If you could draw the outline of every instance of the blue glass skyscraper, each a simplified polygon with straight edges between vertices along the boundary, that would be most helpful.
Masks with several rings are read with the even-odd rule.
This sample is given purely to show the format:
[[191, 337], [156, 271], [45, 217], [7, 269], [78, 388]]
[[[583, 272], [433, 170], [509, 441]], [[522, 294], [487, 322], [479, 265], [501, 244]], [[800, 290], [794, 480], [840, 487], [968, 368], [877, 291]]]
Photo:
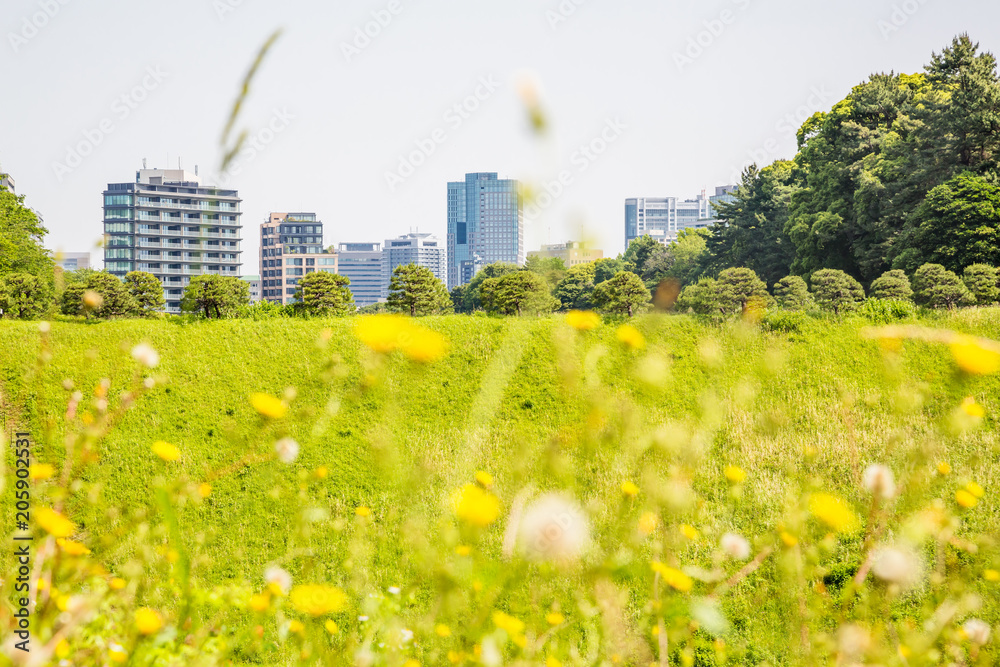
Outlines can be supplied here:
[[447, 233], [448, 289], [468, 283], [481, 267], [495, 262], [507, 262], [521, 265], [525, 262], [522, 202], [518, 180], [499, 180], [496, 173], [468, 173], [464, 181], [448, 183], [448, 222]]

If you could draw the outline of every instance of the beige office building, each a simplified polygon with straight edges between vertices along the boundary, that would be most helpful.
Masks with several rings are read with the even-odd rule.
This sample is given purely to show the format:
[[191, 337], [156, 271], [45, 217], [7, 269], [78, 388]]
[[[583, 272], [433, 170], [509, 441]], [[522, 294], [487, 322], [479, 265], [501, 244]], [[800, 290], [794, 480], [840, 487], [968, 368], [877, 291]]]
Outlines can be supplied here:
[[603, 258], [603, 250], [592, 248], [586, 243], [571, 241], [563, 244], [543, 245], [541, 250], [528, 252], [529, 257], [536, 256], [544, 258], [561, 258], [567, 268], [597, 260]]
[[336, 252], [327, 252], [323, 246], [323, 224], [314, 213], [271, 213], [266, 221], [261, 224], [260, 266], [261, 271], [260, 282], [261, 300], [279, 304], [287, 304], [295, 301], [295, 294], [299, 280], [307, 274], [319, 271], [337, 273], [338, 261]]

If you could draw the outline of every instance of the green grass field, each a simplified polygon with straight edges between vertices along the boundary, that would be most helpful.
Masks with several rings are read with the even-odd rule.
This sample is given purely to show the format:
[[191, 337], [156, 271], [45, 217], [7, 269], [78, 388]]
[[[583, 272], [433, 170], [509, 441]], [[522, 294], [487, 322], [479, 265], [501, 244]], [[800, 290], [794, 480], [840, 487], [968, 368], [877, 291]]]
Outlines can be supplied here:
[[[209, 498], [176, 503], [184, 552], [192, 558], [192, 579], [203, 588], [242, 582], [259, 589], [264, 567], [277, 561], [299, 579], [316, 579], [375, 590], [412, 585], [411, 625], [450, 613], [431, 592], [444, 566], [421, 555], [469, 540], [450, 520], [449, 494], [480, 470], [492, 473], [505, 512], [523, 488], [561, 489], [577, 497], [590, 516], [594, 544], [584, 561], [622, 589], [621, 617], [638, 627], [604, 634], [624, 654], [646, 659], [643, 601], [643, 563], [675, 554], [683, 563], [720, 566], [713, 549], [723, 532], [738, 531], [756, 545], [766, 543], [804, 491], [818, 487], [841, 495], [865, 514], [861, 474], [872, 462], [890, 465], [904, 489], [893, 510], [900, 517], [919, 509], [928, 497], [949, 497], [952, 482], [974, 479], [988, 491], [977, 508], [964, 516], [963, 532], [1000, 536], [996, 415], [1000, 407], [1000, 376], [961, 377], [945, 346], [906, 341], [900, 354], [887, 357], [878, 343], [859, 336], [867, 321], [806, 318], [797, 333], [765, 333], [742, 322], [715, 327], [685, 316], [649, 316], [635, 320], [648, 342], [645, 351], [629, 351], [616, 340], [614, 324], [578, 333], [560, 318], [526, 319], [451, 316], [421, 321], [450, 339], [450, 353], [439, 362], [419, 366], [395, 354], [380, 362], [355, 339], [351, 320], [52, 323], [46, 364], [38, 365], [42, 338], [36, 323], [0, 322], [0, 386], [7, 425], [28, 429], [39, 443], [38, 460], [61, 465], [69, 381], [87, 397], [107, 377], [112, 409], [139, 372], [128, 351], [145, 341], [161, 353], [157, 386], [141, 396], [101, 441], [79, 484], [67, 489], [67, 512], [82, 527], [81, 536], [105, 568], [126, 571], [132, 561], [164, 558], [148, 548], [174, 543], [164, 531], [135, 532], [125, 517], [158, 517], [155, 486], [212, 484]], [[789, 599], [773, 586], [774, 559], [723, 598], [737, 662], [778, 664], [791, 661]], [[490, 603], [528, 620], [553, 606], [585, 616], [573, 588], [594, 588], [593, 574], [557, 571], [550, 585], [505, 583]], [[680, 545], [672, 535], [643, 542], [617, 526], [654, 504], [666, 527], [693, 524], [704, 539]], [[974, 309], [921, 323], [1000, 339], [1000, 309]], [[280, 395], [294, 387], [289, 417], [272, 423], [257, 415], [248, 399], [254, 391]], [[960, 433], [951, 430], [952, 414], [965, 396], [973, 396], [986, 412], [980, 428]], [[827, 554], [826, 567], [857, 565], [860, 540], [848, 540]], [[302, 453], [292, 465], [281, 465], [272, 457], [274, 439], [287, 435], [299, 442]], [[270, 644], [255, 652], [240, 647], [237, 661], [281, 662], [282, 651]], [[992, 623], [1000, 620], [996, 589], [978, 580], [986, 606], [978, 615]], [[149, 452], [157, 439], [175, 444], [183, 455], [168, 465]], [[743, 467], [748, 477], [736, 496], [722, 474], [729, 463]], [[482, 536], [481, 551], [499, 552], [503, 538], [502, 521]], [[474, 574], [450, 569], [443, 590], [462, 589]], [[621, 501], [623, 480], [633, 480], [643, 491], [635, 501]], [[501, 582], [503, 566], [493, 561], [477, 577]], [[150, 602], [170, 608], [170, 592], [145, 591]], [[948, 461], [953, 471], [947, 480], [933, 474], [938, 461]], [[1000, 555], [980, 550], [975, 567], [986, 567]], [[355, 521], [358, 506], [371, 507], [371, 523]], [[919, 602], [902, 600], [892, 613], [904, 616]]]

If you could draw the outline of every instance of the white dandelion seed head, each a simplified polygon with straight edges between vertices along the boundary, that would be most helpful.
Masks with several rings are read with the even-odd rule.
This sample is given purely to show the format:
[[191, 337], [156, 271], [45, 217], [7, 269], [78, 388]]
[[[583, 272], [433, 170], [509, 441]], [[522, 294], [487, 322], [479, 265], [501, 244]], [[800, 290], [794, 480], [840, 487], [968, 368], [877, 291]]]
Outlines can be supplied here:
[[45, 321], [41, 321], [38, 325], [38, 328], [41, 333], [47, 333], [51, 330], [51, 326], [49, 322]]
[[280, 589], [286, 594], [290, 591], [292, 584], [292, 577], [288, 571], [280, 567], [274, 566], [270, 566], [264, 570], [264, 579], [267, 584], [277, 584]]
[[973, 644], [984, 645], [989, 642], [991, 634], [991, 626], [979, 618], [971, 618], [962, 625], [962, 630], [965, 635]]
[[141, 343], [132, 348], [131, 355], [135, 360], [149, 368], [154, 368], [159, 364], [160, 358], [159, 354], [156, 350], [146, 343]]
[[275, 443], [275, 450], [281, 463], [289, 464], [293, 463], [298, 456], [300, 449], [298, 444], [294, 439], [286, 437], [279, 440]]
[[919, 581], [922, 571], [922, 564], [919, 557], [911, 550], [905, 548], [889, 547], [879, 547], [872, 553], [872, 572], [878, 579], [908, 588]]
[[845, 624], [839, 628], [837, 635], [839, 651], [850, 658], [857, 658], [864, 654], [869, 648], [871, 641], [871, 637], [867, 628], [856, 624]]
[[400, 594], [401, 590], [399, 587], [395, 586], [391, 586], [386, 590], [391, 594], [396, 595]]
[[751, 549], [749, 542], [741, 535], [734, 533], [725, 533], [720, 540], [720, 546], [724, 553], [731, 558], [737, 560], [745, 560], [750, 557]]
[[896, 494], [896, 486], [893, 473], [886, 465], [876, 464], [868, 467], [865, 471], [863, 477], [863, 486], [870, 493], [883, 499], [890, 499]]
[[540, 497], [527, 507], [520, 522], [519, 533], [521, 548], [526, 557], [534, 560], [564, 562], [578, 559], [590, 543], [590, 531], [589, 522], [582, 509], [574, 500], [559, 494], [551, 493]]

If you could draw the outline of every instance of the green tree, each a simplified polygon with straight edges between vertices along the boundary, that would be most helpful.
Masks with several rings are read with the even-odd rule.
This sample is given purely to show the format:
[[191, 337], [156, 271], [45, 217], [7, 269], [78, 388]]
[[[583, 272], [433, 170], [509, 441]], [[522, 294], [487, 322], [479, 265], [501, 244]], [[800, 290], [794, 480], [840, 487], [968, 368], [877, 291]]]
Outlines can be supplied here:
[[31, 274], [40, 278], [49, 285], [52, 281], [54, 272], [54, 263], [42, 243], [47, 230], [43, 227], [35, 213], [24, 205], [24, 197], [0, 187], [0, 275], [14, 272]]
[[596, 266], [594, 262], [573, 266], [556, 287], [554, 291], [554, 296], [559, 301], [561, 310], [588, 310], [594, 308], [592, 299], [595, 283]]
[[0, 315], [5, 318], [18, 319], [33, 319], [41, 317], [50, 307], [53, 299], [50, 288], [43, 280], [31, 274], [23, 272], [13, 272], [0, 276]]
[[648, 269], [647, 262], [655, 263], [658, 257], [662, 256], [666, 251], [665, 247], [649, 235], [645, 235], [634, 239], [630, 242], [624, 254], [620, 259], [632, 266], [629, 270], [642, 277], [643, 271]]
[[960, 305], [971, 305], [975, 302], [975, 298], [962, 281], [959, 276], [941, 265], [928, 263], [918, 268], [914, 275], [913, 284], [917, 304], [933, 308], [945, 308], [950, 310]]
[[452, 301], [454, 313], [466, 313], [465, 306], [466, 297], [468, 290], [468, 285], [460, 285], [453, 288], [450, 292], [450, 297]]
[[998, 288], [998, 273], [995, 267], [984, 264], [974, 264], [964, 268], [963, 281], [978, 305], [990, 305], [996, 302], [1000, 296], [1000, 288]]
[[769, 302], [771, 298], [767, 291], [766, 284], [750, 269], [743, 267], [726, 269], [720, 273], [715, 283], [716, 299], [719, 308], [726, 314], [738, 314], [744, 312], [751, 301], [758, 301]]
[[210, 274], [193, 277], [185, 290], [181, 303], [181, 309], [186, 312], [201, 313], [207, 318], [214, 318], [232, 317], [236, 315], [240, 307], [249, 304], [249, 286], [247, 282], [235, 277]]
[[140, 308], [138, 303], [121, 280], [112, 274], [105, 272], [95, 272], [88, 277], [85, 292], [94, 292], [99, 298], [99, 304], [93, 307], [93, 313], [96, 317], [104, 319], [111, 318], [133, 317], [139, 314]]
[[705, 277], [700, 279], [695, 283], [684, 288], [678, 299], [678, 308], [683, 311], [689, 310], [700, 315], [719, 316], [721, 312], [717, 297], [717, 281], [713, 278]]
[[894, 269], [886, 272], [871, 283], [869, 297], [886, 300], [912, 301], [913, 291], [909, 279], [904, 271], [898, 269]]
[[708, 240], [714, 233], [708, 229], [700, 228], [687, 228], [679, 231], [676, 240], [669, 245], [667, 249], [673, 260], [672, 265], [666, 273], [666, 277], [676, 279], [681, 286], [688, 285], [696, 281], [703, 271], [703, 266], [708, 260]]
[[484, 307], [490, 312], [519, 316], [523, 313], [550, 313], [559, 304], [550, 294], [548, 284], [542, 276], [530, 271], [519, 271], [484, 281], [480, 287], [481, 297]]
[[163, 309], [165, 303], [163, 287], [159, 280], [151, 273], [139, 271], [132, 271], [125, 275], [124, 284], [126, 289], [136, 302], [138, 306], [138, 314], [149, 316]]
[[786, 276], [773, 285], [775, 299], [780, 307], [787, 310], [799, 311], [808, 310], [813, 307], [814, 301], [806, 283], [800, 276]]
[[834, 269], [822, 269], [814, 273], [811, 278], [812, 287], [814, 298], [821, 308], [832, 311], [838, 314], [856, 309], [865, 300], [865, 294], [863, 286], [851, 276], [842, 271]]
[[60, 309], [62, 314], [69, 315], [78, 315], [83, 314], [85, 310], [83, 298], [87, 288], [86, 284], [81, 282], [72, 282], [67, 285], [63, 291], [60, 300]]
[[619, 258], [604, 258], [596, 260], [592, 263], [594, 268], [594, 281], [595, 285], [606, 281], [618, 274], [626, 271], [635, 272], [636, 266], [631, 262], [618, 257]]
[[563, 260], [558, 257], [543, 257], [536, 255], [530, 255], [523, 268], [542, 277], [548, 286], [550, 294], [562, 279], [567, 275], [567, 268]]
[[596, 285], [593, 296], [594, 303], [597, 307], [606, 312], [626, 314], [630, 317], [647, 306], [650, 300], [650, 292], [637, 274], [626, 271], [617, 274], [610, 279]]
[[310, 314], [341, 316], [349, 315], [355, 311], [355, 307], [352, 294], [348, 287], [350, 281], [347, 276], [326, 272], [315, 272], [305, 275], [299, 282], [294, 295], [303, 311]]
[[453, 308], [450, 296], [445, 286], [433, 273], [429, 268], [412, 264], [398, 266], [394, 269], [390, 282], [387, 304], [389, 311], [407, 313], [411, 316], [420, 316], [447, 313], [452, 312]]
[[503, 262], [496, 262], [484, 266], [465, 286], [465, 290], [463, 296], [463, 303], [462, 312], [471, 313], [483, 307], [480, 298], [479, 287], [486, 279], [497, 277], [520, 270], [516, 264]]

